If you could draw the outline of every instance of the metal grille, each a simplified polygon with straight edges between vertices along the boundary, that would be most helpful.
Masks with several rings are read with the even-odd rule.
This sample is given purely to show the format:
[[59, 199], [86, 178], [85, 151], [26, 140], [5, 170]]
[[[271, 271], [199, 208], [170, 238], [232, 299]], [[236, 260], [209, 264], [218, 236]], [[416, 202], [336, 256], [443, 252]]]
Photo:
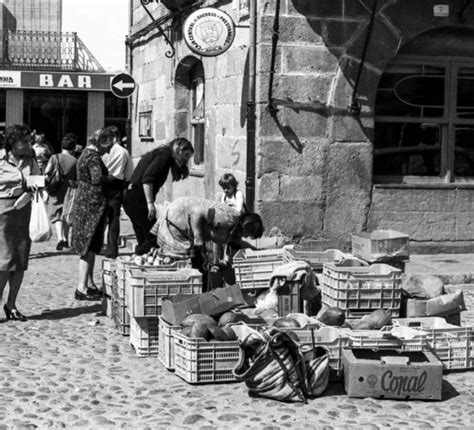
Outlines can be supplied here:
[[0, 51], [0, 67], [7, 69], [66, 71], [101, 72], [105, 71], [98, 61], [88, 49], [75, 32], [62, 33], [58, 32], [18, 31], [5, 31], [0, 33], [2, 49]]

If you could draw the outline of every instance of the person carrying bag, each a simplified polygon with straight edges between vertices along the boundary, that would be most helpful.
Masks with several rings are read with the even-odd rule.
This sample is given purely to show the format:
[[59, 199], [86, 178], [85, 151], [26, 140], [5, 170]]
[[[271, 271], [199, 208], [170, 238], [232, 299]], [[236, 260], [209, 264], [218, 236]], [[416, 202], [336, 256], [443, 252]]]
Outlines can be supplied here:
[[31, 215], [29, 227], [30, 239], [34, 242], [41, 242], [48, 241], [52, 235], [52, 231], [45, 203], [44, 203], [43, 199], [38, 191], [36, 191], [33, 198], [32, 202]]
[[325, 348], [313, 345], [303, 347], [297, 343], [285, 332], [272, 327], [262, 332], [255, 331], [247, 336], [241, 343], [242, 354], [239, 362], [233, 372], [237, 380], [246, 382], [250, 396], [270, 398], [281, 401], [292, 402], [300, 401], [306, 403], [308, 398], [320, 396], [327, 387], [329, 379], [329, 357], [328, 352]]

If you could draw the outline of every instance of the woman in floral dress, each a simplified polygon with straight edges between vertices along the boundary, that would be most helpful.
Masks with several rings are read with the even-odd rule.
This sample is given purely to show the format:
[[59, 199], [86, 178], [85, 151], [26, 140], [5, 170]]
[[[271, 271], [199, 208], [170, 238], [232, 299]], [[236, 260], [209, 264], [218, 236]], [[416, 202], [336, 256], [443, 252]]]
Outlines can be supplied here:
[[100, 253], [103, 243], [105, 218], [106, 198], [103, 187], [108, 178], [108, 172], [101, 159], [101, 155], [110, 151], [114, 141], [104, 136], [99, 129], [90, 138], [87, 146], [82, 153], [77, 163], [77, 188], [73, 206], [72, 239], [72, 250], [80, 256], [78, 285], [74, 295], [77, 300], [96, 300], [100, 298], [100, 292], [93, 282], [93, 272], [96, 254]]

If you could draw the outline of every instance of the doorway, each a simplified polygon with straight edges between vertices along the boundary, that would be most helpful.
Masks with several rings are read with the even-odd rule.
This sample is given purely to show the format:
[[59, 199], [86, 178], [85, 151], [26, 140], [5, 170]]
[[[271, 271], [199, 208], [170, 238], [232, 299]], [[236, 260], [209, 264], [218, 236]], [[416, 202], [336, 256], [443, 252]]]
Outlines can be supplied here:
[[67, 133], [75, 133], [78, 137], [78, 143], [86, 145], [87, 123], [87, 111], [88, 101], [87, 92], [33, 90], [24, 92], [24, 123], [28, 125], [39, 133], [44, 133], [47, 140], [57, 153], [61, 151], [61, 139]]

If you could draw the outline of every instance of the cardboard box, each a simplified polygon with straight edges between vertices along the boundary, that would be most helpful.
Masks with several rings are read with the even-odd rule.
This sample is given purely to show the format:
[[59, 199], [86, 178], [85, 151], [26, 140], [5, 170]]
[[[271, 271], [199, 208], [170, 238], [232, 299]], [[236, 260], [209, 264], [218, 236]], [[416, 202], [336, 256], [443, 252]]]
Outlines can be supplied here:
[[345, 389], [349, 397], [363, 398], [368, 397], [377, 398], [441, 400], [442, 386], [442, 364], [431, 352], [423, 351], [374, 350], [360, 349], [344, 349], [342, 353], [342, 363], [344, 370], [344, 381]]
[[444, 317], [450, 324], [460, 325], [460, 312], [466, 310], [462, 291], [451, 294], [447, 294], [427, 300], [415, 299], [407, 299], [405, 303], [402, 304], [404, 309], [403, 315], [408, 318], [417, 317], [422, 317], [435, 316]]
[[240, 289], [236, 284], [225, 288], [219, 288], [204, 294], [194, 295], [179, 295], [162, 298], [162, 316], [165, 321], [173, 325], [180, 325], [184, 318], [189, 315], [194, 314], [206, 314], [211, 316], [215, 316], [221, 314], [234, 308], [246, 304]]
[[372, 232], [363, 232], [352, 235], [352, 254], [356, 257], [360, 258], [369, 262], [377, 262], [389, 258], [396, 258], [401, 260], [409, 258], [409, 235], [392, 230], [376, 230]]

